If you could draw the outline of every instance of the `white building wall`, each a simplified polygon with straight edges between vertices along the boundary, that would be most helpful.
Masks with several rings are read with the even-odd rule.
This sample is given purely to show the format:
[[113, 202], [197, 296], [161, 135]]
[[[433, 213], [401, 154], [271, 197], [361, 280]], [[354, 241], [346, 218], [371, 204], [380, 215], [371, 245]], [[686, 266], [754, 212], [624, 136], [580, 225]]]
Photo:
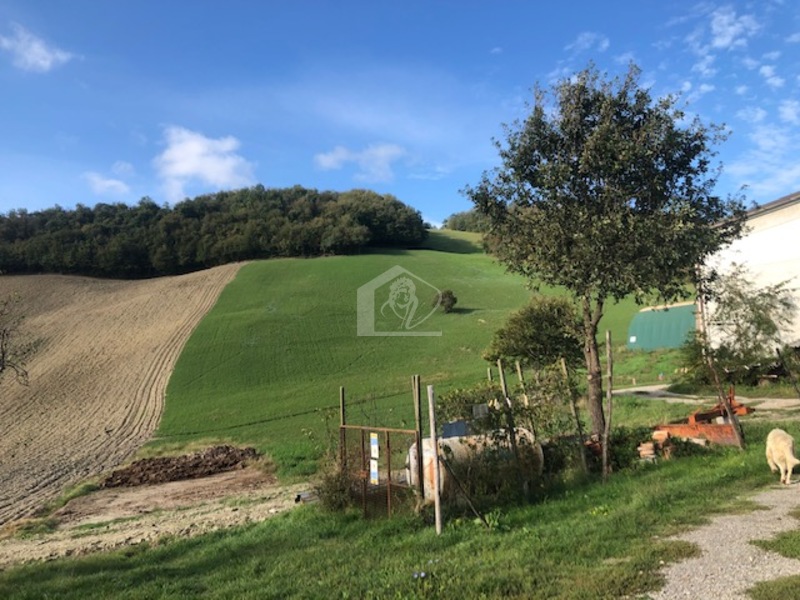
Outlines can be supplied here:
[[[767, 205], [757, 210], [748, 218], [746, 230], [742, 237], [713, 257], [709, 264], [724, 273], [734, 263], [745, 265], [756, 286], [763, 287], [787, 281], [790, 288], [795, 288], [794, 293], [798, 307], [800, 307], [800, 194], [796, 194], [794, 200], [788, 197], [775, 202], [774, 209]], [[792, 342], [800, 340], [800, 319], [796, 319], [794, 324], [784, 337], [784, 342]]]

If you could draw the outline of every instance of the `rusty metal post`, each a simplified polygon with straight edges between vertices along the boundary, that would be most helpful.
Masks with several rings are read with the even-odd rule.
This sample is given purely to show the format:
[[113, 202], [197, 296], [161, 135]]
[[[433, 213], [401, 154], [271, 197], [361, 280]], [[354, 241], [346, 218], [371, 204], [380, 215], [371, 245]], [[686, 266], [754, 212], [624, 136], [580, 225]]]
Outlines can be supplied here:
[[362, 506], [365, 519], [368, 516], [367, 511], [367, 486], [368, 468], [366, 448], [366, 439], [365, 430], [361, 429], [361, 464], [362, 496]]
[[[424, 465], [422, 451], [422, 441], [423, 437], [422, 424], [421, 389], [421, 382], [419, 374], [412, 377], [412, 389], [414, 397], [414, 404], [416, 427], [416, 435], [417, 460], [418, 490], [421, 501], [424, 501], [424, 472], [423, 474]], [[409, 468], [414, 468], [410, 464]]]
[[339, 396], [340, 410], [340, 469], [342, 473], [346, 473], [347, 467], [346, 429], [345, 390], [344, 386], [340, 386]]
[[387, 516], [391, 517], [392, 511], [392, 506], [391, 495], [392, 487], [391, 452], [390, 431], [385, 431], [386, 441], [387, 467]]

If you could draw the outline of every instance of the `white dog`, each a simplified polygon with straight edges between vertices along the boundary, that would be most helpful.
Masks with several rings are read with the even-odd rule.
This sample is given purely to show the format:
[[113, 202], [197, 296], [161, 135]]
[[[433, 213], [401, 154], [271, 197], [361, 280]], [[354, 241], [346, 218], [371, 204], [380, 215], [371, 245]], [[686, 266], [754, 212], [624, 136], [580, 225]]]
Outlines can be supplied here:
[[781, 476], [781, 483], [789, 484], [794, 466], [800, 464], [800, 460], [794, 457], [794, 441], [791, 435], [781, 429], [774, 429], [768, 434], [766, 445], [766, 458], [772, 472], [780, 470]]

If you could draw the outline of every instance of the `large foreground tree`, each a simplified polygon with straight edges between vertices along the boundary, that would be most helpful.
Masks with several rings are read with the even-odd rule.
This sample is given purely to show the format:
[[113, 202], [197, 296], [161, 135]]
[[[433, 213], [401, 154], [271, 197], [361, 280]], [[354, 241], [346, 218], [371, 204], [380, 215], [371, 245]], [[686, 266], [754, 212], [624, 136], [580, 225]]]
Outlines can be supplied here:
[[640, 70], [633, 64], [625, 77], [609, 79], [592, 65], [548, 91], [536, 87], [528, 119], [505, 127], [505, 143], [495, 140], [502, 164], [465, 191], [480, 212], [489, 217], [490, 225], [486, 238], [489, 248], [509, 270], [522, 274], [535, 283], [563, 286], [576, 300], [582, 319], [583, 348], [588, 377], [588, 404], [593, 434], [600, 436], [605, 428], [600, 358], [596, 333], [607, 302], [634, 295], [638, 301], [684, 298], [699, 264], [741, 234], [744, 216], [743, 201], [737, 197], [723, 199], [713, 194], [719, 168], [712, 165], [713, 145], [726, 137], [723, 128], [687, 118], [674, 96], [655, 98], [639, 84]]

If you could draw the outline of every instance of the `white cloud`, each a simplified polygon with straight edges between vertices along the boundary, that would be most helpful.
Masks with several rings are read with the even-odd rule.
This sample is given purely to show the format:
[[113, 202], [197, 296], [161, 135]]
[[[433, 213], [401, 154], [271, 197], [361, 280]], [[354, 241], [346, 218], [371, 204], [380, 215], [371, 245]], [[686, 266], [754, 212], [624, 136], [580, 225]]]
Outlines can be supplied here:
[[738, 185], [746, 185], [754, 195], [768, 200], [785, 194], [793, 190], [800, 189], [800, 164], [795, 160], [800, 147], [794, 137], [786, 132], [786, 128], [770, 124], [763, 124], [755, 127], [749, 136], [754, 145], [735, 161], [726, 165], [726, 172], [738, 179]]
[[322, 153], [315, 155], [314, 160], [318, 167], [324, 170], [334, 170], [339, 169], [347, 162], [354, 159], [353, 158], [356, 154], [342, 146], [336, 146], [333, 150], [327, 153]]
[[747, 69], [752, 70], [758, 67], [760, 63], [756, 60], [751, 58], [752, 57], [746, 57], [742, 59], [743, 66], [744, 65]]
[[749, 90], [749, 87], [746, 85], [740, 85], [735, 87], [735, 93], [738, 95], [742, 95], [746, 94]]
[[786, 42], [791, 43], [800, 43], [800, 32], [798, 32], [791, 35], [786, 38]]
[[758, 123], [764, 120], [768, 113], [763, 109], [759, 107], [746, 107], [736, 112], [736, 116], [742, 120], [751, 123]]
[[439, 166], [434, 166], [425, 170], [419, 170], [409, 173], [408, 177], [411, 179], [429, 181], [438, 181], [449, 175], [452, 171], [451, 169], [445, 166], [437, 165]]
[[43, 40], [35, 36], [18, 24], [12, 24], [13, 33], [11, 37], [0, 35], [0, 49], [10, 52], [12, 56], [12, 62], [14, 66], [23, 70], [44, 73], [71, 60], [75, 55], [50, 45]]
[[501, 47], [494, 47], [490, 50], [490, 54], [495, 55], [500, 54], [503, 52], [503, 48]]
[[758, 125], [749, 136], [754, 145], [735, 161], [726, 165], [725, 171], [738, 179], [737, 185], [747, 185], [750, 191], [757, 197], [770, 199], [785, 195], [794, 190], [800, 189], [800, 164], [795, 160], [794, 150], [800, 142], [800, 138], [785, 127], [770, 125]]
[[790, 141], [789, 137], [784, 129], [771, 125], [765, 125], [756, 128], [750, 136], [751, 139], [756, 145], [759, 150], [776, 155], [782, 154], [790, 145]]
[[713, 48], [727, 49], [746, 46], [747, 39], [759, 31], [760, 25], [752, 15], [744, 15], [737, 17], [736, 13], [729, 5], [715, 10], [711, 16], [711, 23], [712, 39], [711, 44]]
[[768, 85], [773, 88], [779, 88], [783, 86], [785, 82], [784, 79], [776, 75], [775, 71], [775, 67], [771, 65], [764, 65], [760, 67], [759, 72], [764, 78], [767, 84]]
[[132, 176], [135, 172], [133, 165], [125, 161], [116, 161], [112, 166], [111, 170], [115, 175], [122, 176]]
[[632, 62], [637, 62], [634, 53], [629, 51], [621, 54], [614, 57], [614, 60], [616, 63], [626, 65]]
[[781, 57], [782, 53], [779, 51], [773, 51], [762, 54], [762, 58], [765, 60], [772, 61], [774, 61]]
[[103, 177], [101, 174], [94, 172], [85, 172], [82, 177], [87, 181], [92, 192], [98, 195], [122, 195], [127, 194], [130, 190], [129, 186], [122, 181], [117, 179]]
[[581, 32], [573, 42], [567, 45], [564, 49], [576, 53], [592, 50], [603, 52], [610, 46], [610, 40], [604, 35], [593, 32]]
[[713, 64], [715, 60], [715, 55], [711, 54], [706, 54], [701, 57], [701, 59], [691, 67], [691, 71], [699, 73], [702, 77], [712, 77], [717, 73], [717, 69], [713, 68]]
[[704, 95], [709, 93], [715, 90], [715, 86], [710, 84], [703, 83], [696, 87], [688, 94], [686, 98], [688, 103], [694, 102]]
[[781, 120], [796, 125], [800, 124], [800, 102], [796, 100], [783, 100], [779, 107], [779, 115]]
[[253, 183], [253, 165], [235, 152], [239, 147], [239, 141], [231, 136], [215, 139], [179, 126], [169, 126], [163, 131], [167, 148], [153, 160], [169, 201], [178, 201], [185, 197], [184, 189], [187, 184], [195, 182], [218, 189], [243, 187]]
[[370, 145], [362, 151], [354, 151], [342, 146], [337, 146], [331, 152], [317, 154], [314, 158], [316, 165], [323, 170], [339, 170], [348, 163], [354, 163], [358, 165], [359, 169], [355, 176], [356, 180], [367, 182], [387, 182], [393, 180], [394, 174], [391, 163], [407, 155], [406, 150], [399, 145], [384, 143]]

